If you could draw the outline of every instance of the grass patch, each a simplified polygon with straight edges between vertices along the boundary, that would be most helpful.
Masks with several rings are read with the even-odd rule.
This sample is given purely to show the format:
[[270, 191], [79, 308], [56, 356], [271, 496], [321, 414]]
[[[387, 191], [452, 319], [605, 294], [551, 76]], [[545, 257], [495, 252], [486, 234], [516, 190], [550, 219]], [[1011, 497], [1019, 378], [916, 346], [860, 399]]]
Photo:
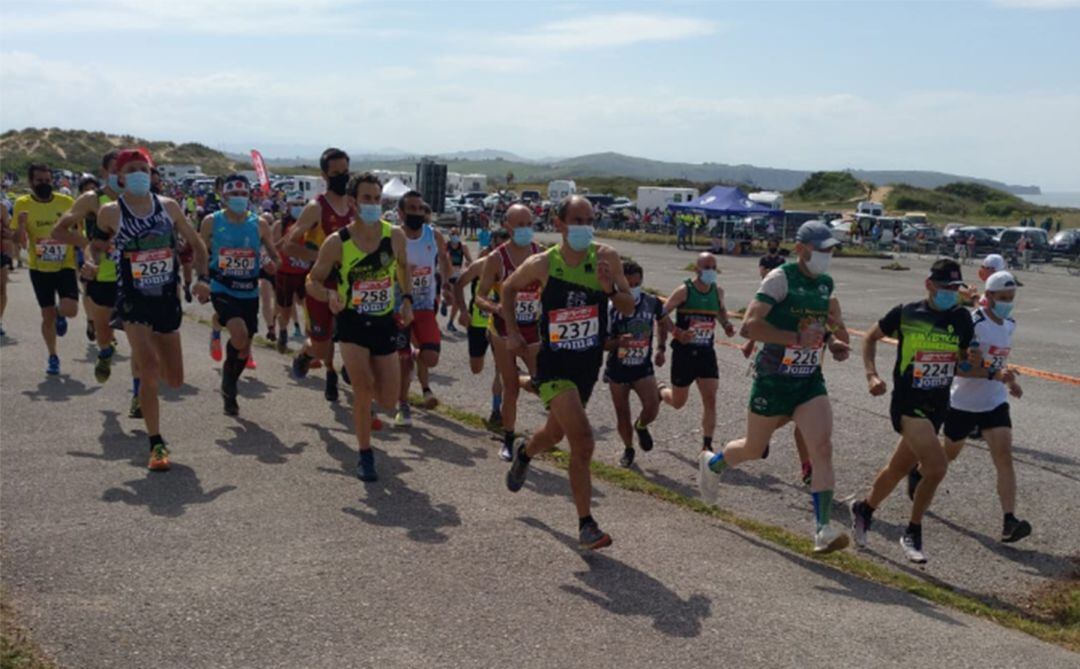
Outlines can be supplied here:
[[16, 622], [15, 615], [4, 594], [0, 592], [0, 666], [4, 669], [55, 669], [56, 665], [48, 659], [40, 648], [30, 637], [27, 631]]
[[882, 270], [899, 271], [907, 271], [911, 268], [898, 262], [893, 262], [882, 266], [881, 267]]

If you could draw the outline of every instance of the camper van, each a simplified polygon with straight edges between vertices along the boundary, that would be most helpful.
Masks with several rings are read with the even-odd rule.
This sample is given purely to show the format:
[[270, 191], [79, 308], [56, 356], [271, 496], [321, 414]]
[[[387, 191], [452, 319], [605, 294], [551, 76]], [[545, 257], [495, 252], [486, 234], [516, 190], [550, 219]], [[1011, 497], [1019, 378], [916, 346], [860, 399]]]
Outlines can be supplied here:
[[575, 182], [571, 180], [554, 180], [549, 182], [548, 187], [548, 200], [554, 203], [559, 201], [566, 197], [577, 193], [577, 188]]
[[283, 190], [290, 193], [295, 192], [301, 193], [306, 200], [312, 199], [321, 194], [326, 192], [326, 185], [325, 181], [322, 177], [312, 176], [293, 176], [281, 180], [272, 182], [272, 188], [276, 190]]
[[783, 210], [783, 194], [773, 191], [761, 191], [748, 194], [748, 199], [754, 202], [768, 207], [773, 210]]
[[858, 201], [856, 212], [857, 216], [868, 216], [879, 217], [884, 215], [884, 207], [882, 203], [870, 201]]
[[650, 211], [658, 208], [663, 210], [670, 204], [681, 204], [691, 201], [699, 196], [699, 190], [690, 188], [653, 187], [638, 187], [637, 192], [637, 201], [636, 205], [639, 211]]

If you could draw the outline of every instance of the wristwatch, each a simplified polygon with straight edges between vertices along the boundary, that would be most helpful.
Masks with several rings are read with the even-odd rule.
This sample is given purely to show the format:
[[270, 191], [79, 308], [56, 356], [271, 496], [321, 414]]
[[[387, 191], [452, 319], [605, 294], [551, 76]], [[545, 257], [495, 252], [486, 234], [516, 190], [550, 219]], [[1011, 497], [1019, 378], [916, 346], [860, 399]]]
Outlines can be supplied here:
[[406, 300], [407, 299], [412, 305], [413, 301], [413, 296], [410, 294], [403, 294], [401, 297], [402, 301]]

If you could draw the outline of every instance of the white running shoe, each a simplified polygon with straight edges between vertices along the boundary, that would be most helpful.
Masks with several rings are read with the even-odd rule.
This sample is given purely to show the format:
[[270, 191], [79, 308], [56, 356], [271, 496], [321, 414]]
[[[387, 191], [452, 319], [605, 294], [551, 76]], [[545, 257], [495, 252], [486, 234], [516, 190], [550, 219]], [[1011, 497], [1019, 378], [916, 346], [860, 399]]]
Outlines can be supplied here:
[[712, 471], [709, 465], [710, 460], [715, 454], [711, 452], [702, 450], [699, 456], [699, 490], [702, 500], [708, 504], [714, 504], [718, 494], [719, 481], [720, 475]]
[[925, 564], [927, 561], [927, 557], [922, 549], [922, 543], [920, 535], [905, 532], [900, 539], [899, 542], [907, 558], [912, 562], [918, 564]]
[[848, 535], [830, 523], [816, 531], [814, 537], [814, 552], [817, 554], [825, 554], [841, 550], [847, 547], [850, 542]]

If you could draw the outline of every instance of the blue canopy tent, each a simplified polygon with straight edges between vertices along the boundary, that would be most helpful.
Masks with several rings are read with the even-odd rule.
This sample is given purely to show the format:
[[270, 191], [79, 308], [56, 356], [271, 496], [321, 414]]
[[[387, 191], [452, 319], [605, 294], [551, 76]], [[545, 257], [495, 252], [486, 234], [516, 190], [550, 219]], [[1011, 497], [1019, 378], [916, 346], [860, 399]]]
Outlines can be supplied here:
[[783, 216], [783, 210], [775, 210], [761, 204], [751, 201], [743, 191], [736, 187], [716, 186], [697, 198], [684, 203], [668, 203], [668, 209], [687, 212], [700, 213], [710, 218], [724, 216], [749, 216], [754, 215]]

